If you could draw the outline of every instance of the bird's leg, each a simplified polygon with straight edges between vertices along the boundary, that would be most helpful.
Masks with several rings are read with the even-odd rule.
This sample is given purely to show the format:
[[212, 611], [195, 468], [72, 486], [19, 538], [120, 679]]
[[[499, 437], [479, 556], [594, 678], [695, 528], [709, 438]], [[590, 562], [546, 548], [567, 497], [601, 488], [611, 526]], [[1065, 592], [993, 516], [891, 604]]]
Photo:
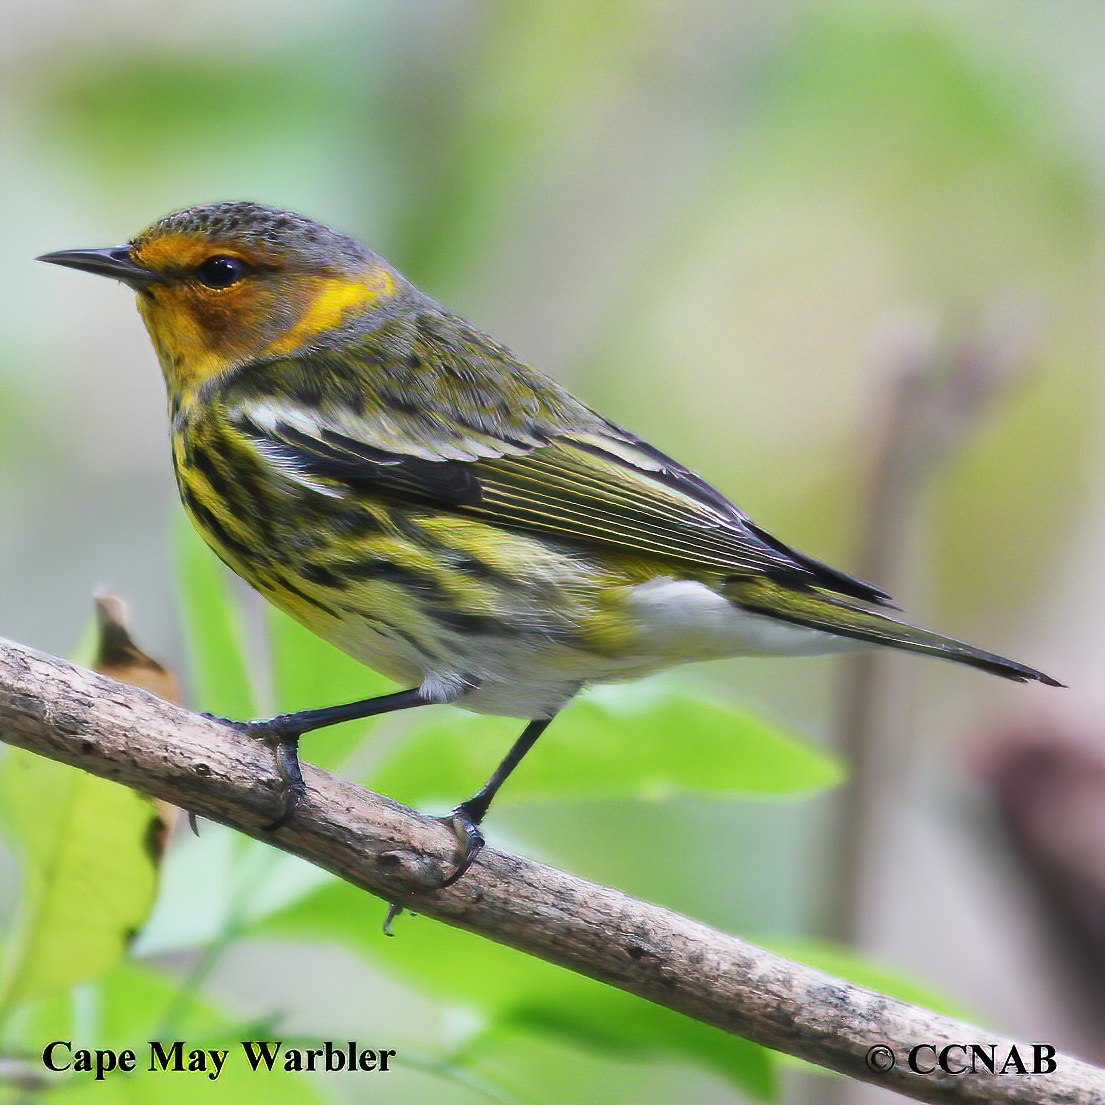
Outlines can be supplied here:
[[270, 831], [278, 830], [292, 815], [306, 792], [298, 757], [298, 740], [304, 733], [345, 721], [360, 719], [424, 705], [439, 703], [445, 700], [427, 695], [420, 687], [368, 699], [245, 722], [233, 721], [208, 715], [268, 744], [272, 750], [281, 783], [281, 811], [274, 821], [265, 827]]
[[[532, 720], [485, 784], [478, 792], [455, 808], [450, 815], [439, 819], [452, 830], [458, 842], [459, 848], [454, 870], [442, 881], [426, 890], [445, 889], [458, 881], [469, 869], [484, 847], [485, 841], [479, 826], [498, 790], [553, 720], [553, 718]], [[398, 902], [390, 902], [383, 928], [385, 935], [392, 936], [391, 926], [394, 919], [404, 912], [404, 906]]]
[[442, 889], [453, 884], [465, 874], [483, 849], [485, 842], [479, 827], [499, 789], [553, 720], [549, 718], [531, 721], [485, 784], [478, 792], [455, 808], [449, 816], [441, 820], [451, 828], [460, 846], [455, 870], [434, 889]]

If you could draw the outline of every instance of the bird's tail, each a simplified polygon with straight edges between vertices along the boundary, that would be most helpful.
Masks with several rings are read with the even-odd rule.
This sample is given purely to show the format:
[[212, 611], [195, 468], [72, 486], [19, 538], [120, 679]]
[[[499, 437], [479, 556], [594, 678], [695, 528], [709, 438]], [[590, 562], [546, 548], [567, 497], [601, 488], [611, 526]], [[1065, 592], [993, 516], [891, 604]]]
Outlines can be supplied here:
[[1036, 681], [1051, 686], [1064, 686], [1048, 675], [1032, 668], [957, 640], [917, 627], [818, 590], [797, 591], [765, 578], [733, 577], [725, 582], [724, 593], [729, 600], [744, 609], [794, 624], [857, 640], [939, 657], [968, 665], [1020, 682]]

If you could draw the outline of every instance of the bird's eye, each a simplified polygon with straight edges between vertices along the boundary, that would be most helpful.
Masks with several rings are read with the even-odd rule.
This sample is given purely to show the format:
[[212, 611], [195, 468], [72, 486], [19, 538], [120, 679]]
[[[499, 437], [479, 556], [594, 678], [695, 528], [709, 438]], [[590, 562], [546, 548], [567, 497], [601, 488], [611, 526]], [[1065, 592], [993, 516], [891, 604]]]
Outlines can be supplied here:
[[215, 255], [203, 261], [196, 270], [197, 279], [208, 288], [223, 289], [239, 282], [251, 272], [251, 267], [239, 258], [221, 255]]

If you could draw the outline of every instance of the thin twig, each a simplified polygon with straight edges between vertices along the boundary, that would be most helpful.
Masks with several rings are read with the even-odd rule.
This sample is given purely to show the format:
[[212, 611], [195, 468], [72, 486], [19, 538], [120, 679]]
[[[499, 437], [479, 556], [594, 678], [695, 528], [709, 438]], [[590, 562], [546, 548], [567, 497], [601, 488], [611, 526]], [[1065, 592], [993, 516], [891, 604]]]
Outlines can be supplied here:
[[[49, 655], [0, 640], [0, 736], [3, 740], [152, 794], [296, 854], [385, 899], [413, 906], [420, 913], [564, 966], [719, 1028], [842, 1073], [927, 1102], [1105, 1103], [1105, 1072], [1062, 1055], [1054, 1073], [1037, 1075], [915, 1074], [906, 1065], [907, 1052], [917, 1044], [995, 1043], [1001, 1056], [1013, 1045], [986, 1032], [796, 964], [671, 912], [518, 856], [488, 848], [465, 877], [447, 890], [423, 892], [424, 886], [450, 868], [456, 840], [443, 824], [305, 764], [308, 797], [290, 822], [271, 835], [263, 827], [272, 820], [278, 781], [268, 749], [229, 727]], [[870, 1068], [866, 1057], [877, 1044], [892, 1048], [898, 1062], [888, 1071]]]
[[[963, 447], [995, 404], [1021, 377], [1036, 336], [1036, 312], [1023, 306], [989, 313], [971, 335], [949, 349], [941, 347], [934, 329], [905, 325], [892, 334], [882, 357], [889, 362], [890, 390], [873, 459], [872, 476], [855, 567], [859, 575], [893, 591], [905, 575], [913, 523], [938, 471]], [[850, 781], [836, 794], [839, 817], [837, 856], [829, 906], [829, 935], [846, 944], [861, 941], [863, 882], [883, 834], [882, 811], [894, 802], [890, 794], [894, 779], [902, 775], [906, 739], [900, 719], [908, 712], [888, 677], [887, 657], [875, 651], [854, 654], [845, 661], [838, 726], [838, 748], [852, 766]], [[899, 719], [894, 733], [892, 718]]]

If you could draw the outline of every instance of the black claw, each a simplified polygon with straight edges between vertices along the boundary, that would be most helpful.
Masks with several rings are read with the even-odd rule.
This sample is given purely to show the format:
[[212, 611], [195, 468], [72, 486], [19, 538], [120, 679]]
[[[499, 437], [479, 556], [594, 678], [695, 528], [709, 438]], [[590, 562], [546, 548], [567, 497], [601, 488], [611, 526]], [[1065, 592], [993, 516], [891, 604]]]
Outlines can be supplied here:
[[287, 716], [283, 715], [261, 721], [231, 723], [253, 738], [264, 741], [271, 749], [280, 781], [278, 795], [281, 805], [280, 811], [272, 821], [264, 826], [264, 831], [273, 832], [283, 826], [293, 815], [306, 795], [306, 786], [302, 775], [298, 752], [299, 732], [287, 725]]
[[306, 787], [303, 783], [286, 785], [283, 789], [283, 808], [277, 817], [263, 827], [266, 832], [275, 832], [285, 825], [297, 810], [306, 794]]
[[404, 912], [404, 907], [397, 903], [391, 902], [383, 925], [383, 932], [386, 937], [394, 937], [391, 926], [394, 919]]
[[284, 825], [293, 815], [306, 795], [306, 786], [303, 779], [298, 754], [298, 736], [272, 735], [266, 731], [264, 738], [272, 749], [281, 783], [280, 795], [282, 802], [281, 812], [271, 823], [265, 826], [266, 831], [275, 831]]
[[444, 889], [454, 884], [465, 875], [485, 847], [485, 840], [477, 822], [471, 815], [464, 803], [455, 809], [451, 815], [440, 820], [452, 830], [457, 840], [459, 848], [454, 871], [433, 889], [437, 890]]
[[197, 819], [197, 815], [193, 811], [189, 810], [187, 813], [189, 826], [196, 837], [200, 836]]

